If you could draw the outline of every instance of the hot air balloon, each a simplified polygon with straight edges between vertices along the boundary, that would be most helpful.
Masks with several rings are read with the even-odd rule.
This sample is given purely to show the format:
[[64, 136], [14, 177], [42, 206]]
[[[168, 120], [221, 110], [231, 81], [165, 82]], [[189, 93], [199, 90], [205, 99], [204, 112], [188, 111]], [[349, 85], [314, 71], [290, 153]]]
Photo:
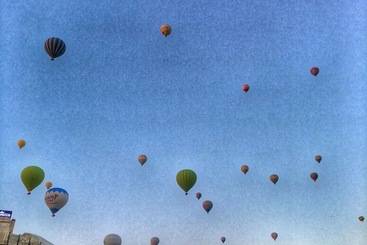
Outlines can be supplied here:
[[59, 38], [55, 37], [51, 37], [47, 39], [44, 44], [44, 48], [45, 50], [51, 58], [51, 60], [53, 60], [58, 57], [59, 57], [65, 53], [66, 47], [64, 41]]
[[226, 239], [225, 237], [221, 237], [222, 244], [223, 243], [227, 240]]
[[199, 200], [201, 198], [202, 194], [199, 192], [196, 193], [196, 198]]
[[358, 221], [364, 222], [365, 219], [364, 216], [360, 216], [358, 219], [360, 220]]
[[319, 68], [317, 67], [313, 67], [310, 69], [310, 73], [314, 76], [317, 76], [319, 73]]
[[318, 174], [315, 172], [314, 172], [310, 174], [311, 179], [316, 182], [316, 181], [318, 178]]
[[26, 141], [23, 139], [19, 139], [21, 140], [18, 140], [17, 144], [19, 148], [20, 149], [21, 149], [26, 145]]
[[248, 165], [242, 165], [240, 169], [241, 169], [241, 173], [242, 171], [245, 175], [249, 170], [249, 169]]
[[184, 190], [186, 195], [187, 195], [189, 190], [193, 187], [196, 182], [197, 178], [196, 173], [192, 170], [188, 169], [184, 169], [184, 170], [179, 171], [176, 176], [176, 180], [178, 185], [180, 186], [182, 190]]
[[122, 240], [120, 236], [116, 234], [110, 234], [106, 236], [105, 235], [104, 241], [104, 245], [120, 245], [122, 244]]
[[50, 181], [46, 181], [45, 183], [45, 187], [48, 189], [50, 189], [53, 185], [54, 184]]
[[242, 88], [242, 90], [246, 93], [249, 91], [250, 87], [248, 84], [244, 84]]
[[202, 206], [204, 210], [208, 213], [209, 213], [213, 206], [213, 203], [211, 201], [207, 200], [203, 202]]
[[168, 24], [164, 24], [160, 27], [160, 31], [162, 34], [163, 35], [166, 37], [171, 34], [172, 29], [170, 25]]
[[55, 212], [56, 214], [60, 209], [64, 207], [68, 201], [69, 197], [69, 195], [67, 191], [61, 188], [51, 188], [53, 189], [49, 189], [45, 194], [45, 198], [44, 199], [46, 204], [50, 210], [52, 214], [53, 218], [55, 216]]
[[279, 179], [278, 175], [274, 174], [270, 176], [270, 180], [275, 184], [277, 183]]
[[29, 166], [25, 168], [24, 168], [21, 173], [21, 179], [28, 192], [28, 195], [30, 195], [32, 190], [41, 184], [44, 179], [45, 175], [44, 171], [39, 167], [37, 166]]
[[146, 162], [147, 160], [147, 156], [143, 154], [139, 156], [138, 159], [138, 160], [142, 167]]
[[316, 155], [315, 158], [315, 162], [316, 160], [319, 164], [321, 162], [322, 158], [322, 156], [320, 155]]
[[275, 232], [274, 231], [271, 235], [271, 237], [272, 237], [274, 241], [278, 238], [278, 234]]
[[160, 241], [158, 237], [154, 237], [152, 238], [151, 239], [151, 243], [150, 241], [151, 245], [158, 245]]

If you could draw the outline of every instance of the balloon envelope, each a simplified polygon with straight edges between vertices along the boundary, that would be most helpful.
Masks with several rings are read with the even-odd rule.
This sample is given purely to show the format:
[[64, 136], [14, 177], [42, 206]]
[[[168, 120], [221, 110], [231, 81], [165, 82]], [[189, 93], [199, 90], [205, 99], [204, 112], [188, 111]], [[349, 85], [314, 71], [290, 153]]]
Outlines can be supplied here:
[[52, 216], [55, 216], [55, 212], [56, 214], [60, 209], [64, 207], [68, 201], [69, 197], [69, 195], [66, 190], [65, 190], [61, 188], [51, 188], [53, 189], [49, 189], [45, 194], [45, 198], [44, 199], [46, 204], [50, 210], [52, 214]]
[[242, 88], [242, 90], [246, 93], [249, 91], [250, 87], [248, 84], [244, 84]]
[[227, 240], [226, 239], [225, 237], [221, 237], [222, 244], [223, 243]]
[[314, 181], [316, 181], [318, 178], [318, 174], [315, 172], [314, 172], [310, 174], [311, 179]]
[[26, 145], [26, 141], [23, 139], [19, 139], [21, 140], [18, 140], [17, 144], [19, 148], [20, 149], [21, 149]]
[[158, 237], [155, 237], [151, 238], [151, 245], [158, 245], [160, 241]]
[[168, 24], [164, 24], [160, 27], [160, 31], [162, 34], [163, 35], [166, 37], [171, 34], [172, 29], [170, 25]]
[[45, 183], [45, 187], [48, 189], [50, 189], [53, 185], [54, 184], [50, 181], [46, 181]]
[[270, 176], [270, 180], [275, 184], [278, 182], [279, 178], [279, 176], [275, 174], [274, 174]]
[[249, 169], [248, 165], [242, 165], [240, 169], [241, 169], [241, 170], [245, 175], [249, 170]]
[[322, 156], [320, 155], [316, 155], [315, 158], [315, 162], [316, 160], [319, 164], [321, 162], [322, 158]]
[[209, 200], [207, 200], [203, 202], [202, 206], [204, 210], [208, 213], [209, 213], [213, 206], [213, 203]]
[[147, 160], [147, 156], [143, 154], [139, 156], [138, 159], [139, 163], [143, 166], [145, 164]]
[[122, 244], [122, 240], [120, 236], [116, 234], [111, 234], [107, 235], [104, 239], [104, 245], [120, 245]]
[[65, 53], [66, 47], [64, 41], [59, 38], [55, 37], [51, 37], [45, 41], [44, 48], [47, 53], [51, 58], [51, 60], [53, 60], [58, 57], [59, 57]]
[[32, 190], [41, 184], [44, 179], [45, 175], [44, 171], [39, 167], [37, 166], [29, 166], [25, 168], [24, 168], [21, 173], [21, 179], [28, 192], [28, 194], [30, 194]]
[[197, 177], [196, 173], [192, 170], [188, 169], [184, 169], [184, 170], [179, 171], [176, 176], [176, 181], [177, 183], [186, 194], [187, 196], [187, 192], [195, 185], [197, 178]]
[[319, 73], [319, 68], [317, 67], [313, 67], [310, 69], [310, 73], [314, 76], [317, 76]]
[[201, 198], [202, 194], [199, 192], [196, 193], [196, 198], [199, 200]]
[[271, 235], [271, 236], [275, 241], [277, 239], [278, 235], [276, 232], [273, 232]]

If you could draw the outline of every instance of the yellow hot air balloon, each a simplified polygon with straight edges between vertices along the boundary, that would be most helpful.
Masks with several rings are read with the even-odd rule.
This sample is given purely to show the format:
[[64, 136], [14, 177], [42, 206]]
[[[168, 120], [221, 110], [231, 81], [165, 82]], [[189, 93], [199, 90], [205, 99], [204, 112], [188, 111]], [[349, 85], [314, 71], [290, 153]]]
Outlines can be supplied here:
[[23, 139], [19, 139], [21, 140], [18, 140], [17, 144], [19, 148], [20, 149], [21, 149], [26, 145], [26, 141]]

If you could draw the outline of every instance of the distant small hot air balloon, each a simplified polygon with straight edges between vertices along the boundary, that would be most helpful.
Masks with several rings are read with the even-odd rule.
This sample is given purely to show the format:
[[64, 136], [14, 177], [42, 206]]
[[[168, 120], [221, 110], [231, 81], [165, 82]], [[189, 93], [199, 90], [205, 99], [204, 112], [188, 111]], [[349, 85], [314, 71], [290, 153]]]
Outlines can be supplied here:
[[197, 179], [197, 175], [196, 174], [193, 170], [189, 169], [186, 169], [179, 171], [176, 176], [176, 181], [177, 183], [185, 193], [187, 195], [189, 190], [195, 185]]
[[52, 216], [56, 216], [55, 215], [59, 210], [65, 206], [68, 201], [69, 197], [69, 195], [67, 191], [61, 188], [51, 188], [53, 189], [49, 189], [45, 194], [45, 198], [44, 199], [46, 204], [50, 210], [52, 214]]
[[29, 166], [25, 168], [24, 168], [21, 173], [21, 179], [28, 192], [27, 194], [30, 195], [32, 190], [41, 184], [44, 179], [45, 175], [44, 171], [39, 167], [37, 166]]
[[245, 175], [249, 170], [249, 169], [248, 165], [242, 165], [240, 169], [241, 169], [241, 173], [242, 171]]
[[226, 239], [225, 237], [221, 237], [222, 244], [223, 243], [227, 240]]
[[196, 198], [199, 200], [202, 196], [203, 195], [199, 192], [196, 193]]
[[203, 202], [202, 206], [204, 210], [208, 213], [209, 213], [213, 206], [213, 203], [211, 201], [207, 200]]
[[51, 58], [51, 60], [53, 60], [58, 57], [59, 57], [65, 53], [66, 47], [64, 41], [59, 38], [55, 37], [51, 37], [45, 41], [44, 46], [45, 51], [46, 51]]
[[50, 181], [46, 181], [45, 183], [45, 187], [48, 189], [50, 189], [53, 185], [54, 184]]
[[143, 154], [139, 156], [138, 159], [138, 160], [142, 167], [146, 162], [147, 160], [147, 156]]
[[172, 29], [170, 25], [168, 24], [164, 24], [160, 27], [160, 31], [162, 34], [163, 35], [166, 37], [171, 34]]
[[150, 241], [151, 245], [158, 245], [160, 241], [158, 237], [154, 237], [152, 238], [151, 239], [151, 243]]
[[314, 172], [310, 174], [311, 179], [316, 182], [316, 181], [318, 178], [318, 174], [315, 172]]
[[273, 182], [275, 185], [278, 181], [279, 179], [279, 176], [275, 174], [273, 174], [269, 177], [272, 183]]
[[271, 235], [271, 237], [272, 237], [274, 241], [278, 238], [278, 234], [275, 232], [274, 231]]
[[360, 220], [358, 221], [364, 222], [365, 219], [364, 216], [360, 216], [358, 219]]
[[244, 84], [242, 87], [242, 90], [246, 93], [249, 91], [250, 87], [248, 84]]
[[322, 158], [322, 156], [320, 155], [316, 155], [315, 158], [315, 162], [316, 160], [319, 164], [321, 162]]
[[104, 245], [120, 245], [122, 244], [122, 240], [120, 236], [116, 234], [111, 234], [107, 235], [104, 239]]
[[19, 139], [21, 140], [18, 140], [17, 144], [19, 148], [20, 149], [21, 149], [26, 145], [26, 141], [23, 139]]
[[317, 67], [313, 67], [310, 69], [310, 73], [314, 76], [317, 76], [319, 73], [319, 68]]

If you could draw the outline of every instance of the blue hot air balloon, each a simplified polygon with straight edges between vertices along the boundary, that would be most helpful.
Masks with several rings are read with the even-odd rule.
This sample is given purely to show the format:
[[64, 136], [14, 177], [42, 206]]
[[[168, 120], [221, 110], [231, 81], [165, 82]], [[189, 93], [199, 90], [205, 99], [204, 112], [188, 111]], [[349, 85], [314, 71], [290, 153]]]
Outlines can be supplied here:
[[64, 207], [68, 201], [69, 197], [69, 195], [67, 191], [61, 188], [50, 188], [45, 194], [45, 202], [52, 214], [52, 216], [55, 216], [55, 212], [56, 214], [60, 209]]

